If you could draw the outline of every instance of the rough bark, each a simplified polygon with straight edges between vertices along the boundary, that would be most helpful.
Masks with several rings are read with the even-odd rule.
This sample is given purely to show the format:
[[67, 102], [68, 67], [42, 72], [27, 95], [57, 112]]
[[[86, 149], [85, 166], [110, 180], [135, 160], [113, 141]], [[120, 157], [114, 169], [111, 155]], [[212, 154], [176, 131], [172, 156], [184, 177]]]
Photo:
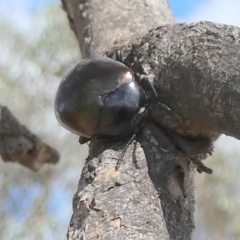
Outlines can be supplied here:
[[[118, 171], [115, 171], [116, 162], [125, 144], [119, 144], [97, 140], [91, 142], [90, 153], [82, 173], [77, 192], [74, 197], [73, 206], [73, 213], [68, 232], [68, 239], [191, 239], [194, 226], [194, 195], [193, 180], [194, 172], [192, 162], [196, 163], [200, 171], [209, 171], [200, 162], [212, 149], [212, 141], [222, 133], [226, 133], [232, 136], [239, 137], [238, 114], [239, 82], [239, 68], [237, 64], [240, 58], [239, 45], [239, 29], [234, 27], [204, 22], [195, 24], [174, 24], [168, 9], [161, 8], [157, 23], [155, 14], [152, 14], [152, 25], [147, 20], [145, 24], [138, 18], [139, 12], [133, 9], [129, 16], [114, 0], [116, 7], [112, 8], [108, 1], [73, 1], [63, 0], [64, 8], [68, 13], [70, 23], [76, 34], [85, 56], [100, 54], [124, 44], [120, 47], [124, 54], [126, 64], [136, 72], [144, 74], [153, 81], [161, 101], [171, 108], [170, 112], [162, 111], [155, 102], [151, 108], [151, 116], [148, 124], [137, 138], [137, 142], [130, 146]], [[121, 19], [130, 21], [126, 27], [132, 34], [125, 34], [125, 30], [122, 26]], [[168, 23], [172, 24], [156, 28], [141, 38], [135, 41], [135, 36], [140, 37], [152, 28]], [[146, 8], [144, 12], [155, 12], [158, 1], [152, 1], [152, 10]], [[119, 37], [122, 31], [128, 41], [123, 41]], [[106, 15], [99, 13], [100, 9], [105, 9]], [[112, 29], [117, 29], [120, 33], [116, 34]], [[112, 37], [113, 41], [109, 41], [108, 34]], [[140, 1], [130, 1], [141, 5]], [[92, 16], [83, 21], [84, 16]], [[86, 38], [91, 40], [86, 45]], [[161, 6], [168, 6], [166, 2]], [[138, 34], [140, 28], [144, 30]], [[126, 8], [128, 2], [124, 2]]]
[[58, 152], [46, 144], [42, 142], [39, 138], [28, 130], [25, 126], [21, 125], [15, 117], [11, 113], [6, 107], [0, 106], [0, 153], [2, 160], [7, 162], [9, 161], [18, 163], [32, 170], [36, 171], [40, 169], [45, 163], [49, 163], [54, 164], [58, 162], [59, 156]]
[[71, 0], [73, 1], [66, 0], [62, 0], [64, 11], [65, 9], [72, 29], [75, 33], [78, 39], [83, 58], [84, 57], [95, 56], [101, 55], [108, 51], [113, 47], [125, 45], [141, 36], [145, 35], [149, 30], [166, 23], [174, 23], [174, 19], [168, 4], [167, 0], [146, 0], [142, 1], [136, 0], [129, 1], [125, 0], [120, 1], [116, 0], [111, 1], [105, 0]]
[[221, 132], [240, 139], [240, 128], [239, 124], [240, 118], [239, 112], [240, 108], [239, 104], [240, 100], [240, 68], [239, 64], [240, 58], [240, 29], [237, 27], [207, 22], [200, 22], [192, 24], [177, 24], [160, 27], [151, 31], [144, 37], [135, 42], [127, 53], [128, 57], [127, 61], [129, 65], [140, 65], [148, 76], [153, 80], [162, 102], [169, 106], [173, 110], [170, 112], [163, 112], [156, 109], [154, 112], [154, 120], [160, 124], [168, 127], [182, 135], [194, 137], [217, 137]]
[[191, 239], [192, 234], [194, 227], [193, 219], [194, 207], [194, 189], [193, 178], [194, 172], [192, 164], [186, 160], [185, 155], [178, 151], [168, 135], [158, 127], [150, 124], [130, 147], [125, 155], [118, 171], [115, 170], [116, 163], [122, 150], [125, 146], [124, 144], [118, 146], [111, 143], [96, 142], [91, 142], [89, 158], [83, 169], [77, 192], [74, 197], [73, 204], [73, 212], [68, 231], [68, 239], [116, 239], [120, 240], [131, 239], [156, 239], [160, 240], [173, 239]]

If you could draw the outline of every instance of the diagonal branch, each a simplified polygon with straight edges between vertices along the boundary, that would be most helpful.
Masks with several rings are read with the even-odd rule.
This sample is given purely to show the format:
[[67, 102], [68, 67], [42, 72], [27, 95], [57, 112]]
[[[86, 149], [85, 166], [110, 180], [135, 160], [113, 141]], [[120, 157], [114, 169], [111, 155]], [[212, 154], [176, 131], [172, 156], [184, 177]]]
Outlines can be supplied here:
[[0, 106], [0, 154], [3, 161], [9, 162], [16, 162], [32, 170], [36, 171], [40, 169], [45, 163], [49, 163], [54, 164], [58, 162], [59, 156], [58, 152], [46, 144], [41, 141], [37, 136], [32, 133], [24, 126], [20, 124], [17, 120], [10, 112], [6, 107]]

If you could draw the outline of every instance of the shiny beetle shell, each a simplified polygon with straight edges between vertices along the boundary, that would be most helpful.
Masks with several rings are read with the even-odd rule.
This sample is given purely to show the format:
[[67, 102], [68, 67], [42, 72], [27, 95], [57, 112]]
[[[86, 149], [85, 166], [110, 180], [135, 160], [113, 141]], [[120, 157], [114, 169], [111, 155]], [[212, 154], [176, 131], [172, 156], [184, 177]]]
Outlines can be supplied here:
[[135, 81], [131, 71], [128, 67], [121, 63], [108, 58], [90, 58], [82, 61], [74, 67], [62, 81], [58, 89], [55, 101], [55, 110], [56, 116], [61, 125], [77, 135], [90, 138], [94, 136], [99, 136], [124, 137], [133, 134], [136, 126], [137, 117], [141, 108], [146, 100], [144, 92], [136, 80]]

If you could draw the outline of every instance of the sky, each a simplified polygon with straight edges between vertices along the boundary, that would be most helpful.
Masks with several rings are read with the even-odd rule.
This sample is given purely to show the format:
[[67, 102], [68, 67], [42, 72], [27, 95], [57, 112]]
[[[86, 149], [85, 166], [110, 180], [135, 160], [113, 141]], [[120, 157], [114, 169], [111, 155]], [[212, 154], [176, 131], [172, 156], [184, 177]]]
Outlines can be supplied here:
[[[190, 22], [202, 20], [206, 20], [240, 26], [240, 16], [239, 12], [240, 8], [240, 0], [169, 0], [170, 5], [176, 18], [180, 22]], [[27, 29], [30, 24], [31, 20], [31, 15], [35, 14], [39, 11], [44, 8], [48, 5], [52, 3], [56, 3], [60, 5], [60, 0], [0, 0], [0, 17], [8, 20], [13, 19], [11, 21], [18, 27], [23, 29]]]
[[181, 0], [183, 1], [177, 0], [170, 0], [170, 4], [176, 17], [180, 21], [186, 22], [190, 22], [202, 20], [206, 20], [233, 25], [240, 26], [240, 16], [239, 12], [240, 8], [240, 0]]

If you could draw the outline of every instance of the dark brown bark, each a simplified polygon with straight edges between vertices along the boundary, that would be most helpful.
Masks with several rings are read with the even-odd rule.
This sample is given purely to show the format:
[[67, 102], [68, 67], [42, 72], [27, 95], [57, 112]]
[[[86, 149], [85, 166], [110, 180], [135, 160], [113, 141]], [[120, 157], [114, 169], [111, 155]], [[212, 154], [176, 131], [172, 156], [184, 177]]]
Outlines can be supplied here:
[[39, 138], [28, 130], [25, 126], [21, 125], [18, 121], [10, 112], [6, 107], [0, 106], [0, 153], [2, 160], [12, 162], [16, 162], [32, 170], [36, 171], [40, 169], [45, 163], [49, 163], [54, 164], [58, 162], [59, 156], [58, 152], [46, 144], [42, 142]]
[[[212, 149], [212, 141], [222, 133], [226, 133], [232, 136], [239, 137], [238, 115], [239, 82], [239, 28], [204, 22], [196, 24], [174, 24], [168, 9], [161, 8], [161, 16], [156, 23], [156, 16], [152, 14], [154, 24], [144, 23], [137, 17], [139, 12], [134, 10], [126, 17], [127, 11], [113, 9], [104, 1], [73, 1], [63, 0], [64, 7], [68, 14], [71, 25], [77, 36], [85, 56], [103, 54], [122, 43], [126, 45], [120, 47], [123, 52], [127, 64], [135, 71], [143, 70], [148, 77], [153, 81], [161, 101], [171, 108], [170, 112], [161, 110], [156, 103], [151, 106], [151, 115], [149, 123], [137, 138], [138, 144], [134, 143], [129, 147], [119, 170], [115, 171], [116, 162], [125, 144], [119, 145], [110, 142], [92, 141], [90, 147], [90, 154], [82, 173], [77, 192], [73, 202], [73, 215], [69, 226], [68, 239], [186, 239], [190, 239], [194, 228], [193, 217], [194, 211], [193, 162], [197, 164], [200, 171], [210, 171], [201, 165], [201, 161]], [[126, 27], [131, 33], [128, 41], [121, 41], [118, 34], [111, 30], [115, 27], [127, 38], [120, 19], [128, 19], [135, 27], [131, 28], [131, 23]], [[149, 29], [168, 23], [172, 23], [155, 29], [133, 43], [134, 37], [142, 37]], [[98, 14], [98, 9], [105, 9], [113, 15]], [[108, 34], [115, 40], [109, 42]], [[84, 21], [83, 16], [92, 16]], [[140, 1], [130, 1], [141, 5]], [[137, 33], [142, 27], [144, 32]], [[85, 44], [89, 36], [90, 41]], [[153, 5], [158, 1], [152, 1]], [[112, 16], [116, 13], [116, 19]]]
[[153, 30], [143, 38], [136, 41], [128, 54], [130, 59], [134, 56], [134, 62], [140, 63], [147, 75], [152, 78], [160, 96], [163, 102], [171, 108], [171, 112], [154, 111], [154, 120], [160, 124], [168, 127], [182, 135], [194, 137], [217, 137], [221, 132], [240, 139], [240, 128], [239, 124], [240, 118], [239, 112], [240, 108], [239, 104], [240, 100], [240, 68], [239, 64], [240, 58], [240, 29], [236, 27], [208, 22], [200, 22], [193, 24], [181, 24], [169, 25]]

